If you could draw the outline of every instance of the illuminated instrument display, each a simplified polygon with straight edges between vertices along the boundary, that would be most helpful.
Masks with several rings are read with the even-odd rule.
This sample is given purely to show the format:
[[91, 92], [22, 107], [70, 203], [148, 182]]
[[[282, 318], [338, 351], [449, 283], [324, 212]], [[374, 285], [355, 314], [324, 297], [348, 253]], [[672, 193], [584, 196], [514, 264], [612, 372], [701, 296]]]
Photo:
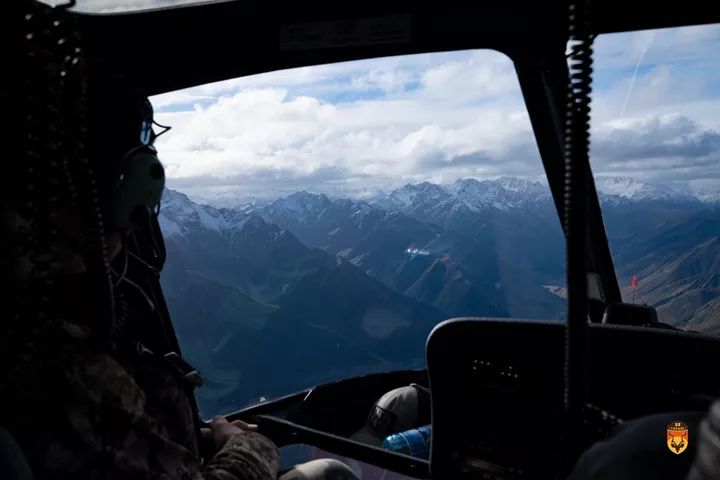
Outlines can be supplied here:
[[510, 381], [519, 379], [519, 375], [518, 370], [511, 365], [499, 364], [494, 364], [488, 360], [474, 359], [471, 366], [473, 374], [480, 376], [494, 376], [502, 380], [504, 379]]

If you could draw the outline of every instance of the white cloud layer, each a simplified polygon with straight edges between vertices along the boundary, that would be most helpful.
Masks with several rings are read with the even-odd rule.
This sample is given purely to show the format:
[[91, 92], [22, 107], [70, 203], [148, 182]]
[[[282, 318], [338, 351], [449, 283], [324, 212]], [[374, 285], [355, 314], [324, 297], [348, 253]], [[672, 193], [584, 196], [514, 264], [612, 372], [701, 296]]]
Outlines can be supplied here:
[[[174, 126], [157, 144], [167, 168], [169, 185], [203, 197], [229, 191], [250, 197], [273, 196], [304, 188], [328, 193], [354, 195], [423, 180], [447, 183], [464, 176], [489, 177], [504, 175], [539, 176], [543, 171], [512, 62], [499, 52], [475, 51], [396, 57], [279, 71], [202, 86], [153, 97], [159, 122]], [[720, 27], [710, 26], [607, 36], [597, 39], [596, 58], [597, 78], [593, 100], [593, 165], [597, 173], [689, 180], [720, 178], [720, 59], [714, 53], [720, 49]]]

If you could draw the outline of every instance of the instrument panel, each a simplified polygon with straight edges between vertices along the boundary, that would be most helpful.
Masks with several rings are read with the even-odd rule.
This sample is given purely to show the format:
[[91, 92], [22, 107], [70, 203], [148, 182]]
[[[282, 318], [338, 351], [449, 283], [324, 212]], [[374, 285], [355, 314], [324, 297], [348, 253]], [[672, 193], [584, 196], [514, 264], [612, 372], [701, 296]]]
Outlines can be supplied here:
[[[482, 323], [482, 335], [477, 330], [478, 325], [471, 320], [439, 325], [431, 335], [427, 346], [428, 368], [433, 399], [433, 447], [431, 455], [431, 472], [436, 479], [436, 472], [453, 472], [457, 477], [478, 478], [478, 472], [489, 478], [521, 478], [530, 473], [535, 474], [534, 466], [553, 463], [552, 452], [556, 450], [562, 401], [562, 373], [556, 367], [562, 365], [562, 349], [551, 349], [545, 337], [561, 335], [563, 326], [559, 324], [525, 324], [523, 335], [519, 335], [501, 323]], [[456, 343], [460, 337], [464, 343], [461, 349]]]
[[[564, 323], [485, 319], [453, 319], [438, 325], [429, 336], [427, 347], [428, 372], [433, 399], [432, 406], [433, 433], [430, 466], [432, 477], [445, 480], [477, 478], [553, 478], [560, 467], [561, 438], [563, 415]], [[715, 395], [720, 391], [720, 379], [703, 375], [699, 365], [716, 364], [720, 359], [720, 339], [688, 333], [627, 326], [594, 324], [588, 329], [586, 398], [589, 410], [604, 411], [625, 419], [661, 412], [687, 409], [687, 400], [696, 394]], [[599, 425], [591, 441], [597, 440], [607, 433], [604, 425]], [[684, 356], [668, 360], [668, 352], [686, 351]]]

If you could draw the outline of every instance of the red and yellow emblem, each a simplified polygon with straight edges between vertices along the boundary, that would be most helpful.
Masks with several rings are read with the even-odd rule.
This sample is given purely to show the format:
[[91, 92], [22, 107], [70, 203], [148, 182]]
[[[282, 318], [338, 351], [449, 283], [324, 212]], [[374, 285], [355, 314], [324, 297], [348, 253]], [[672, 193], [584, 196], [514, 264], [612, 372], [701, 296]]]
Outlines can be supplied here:
[[672, 422], [667, 427], [667, 445], [671, 452], [678, 455], [682, 453], [687, 449], [689, 440], [687, 423], [679, 422]]

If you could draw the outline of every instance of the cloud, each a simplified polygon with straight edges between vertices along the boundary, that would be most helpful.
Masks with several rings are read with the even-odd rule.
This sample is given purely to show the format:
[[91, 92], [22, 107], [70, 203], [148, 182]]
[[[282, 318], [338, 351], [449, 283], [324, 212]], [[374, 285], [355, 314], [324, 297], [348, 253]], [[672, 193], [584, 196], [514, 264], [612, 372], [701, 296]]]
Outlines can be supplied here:
[[720, 178], [720, 131], [705, 128], [686, 116], [678, 114], [655, 115], [651, 114], [639, 118], [621, 119], [601, 124], [593, 130], [592, 161], [594, 170], [605, 174], [639, 176], [669, 183], [685, 182], [700, 180], [704, 183], [709, 178], [713, 178], [716, 186]]
[[[282, 88], [269, 88], [266, 79], [252, 78], [233, 94], [221, 95], [211, 105], [195, 102], [189, 111], [159, 111], [157, 120], [173, 125], [173, 130], [157, 142], [172, 186], [220, 188], [232, 183], [252, 196], [258, 182], [289, 190], [305, 187], [323, 191], [340, 189], [344, 183], [348, 190], [356, 191], [375, 186], [387, 187], [418, 180], [500, 173], [500, 163], [513, 160], [507, 155], [521, 144], [533, 144], [532, 133], [510, 60], [498, 53], [472, 52], [458, 59], [457, 55], [440, 57], [444, 62], [431, 62], [426, 69], [386, 76], [387, 65], [374, 61], [369, 69], [351, 63], [350, 72], [341, 73], [338, 65], [332, 66], [335, 76], [305, 69], [305, 76], [315, 78], [327, 88], [332, 78], [343, 78], [342, 83], [361, 90], [379, 87], [386, 93], [380, 98], [333, 102], [314, 96], [293, 94], [296, 78], [284, 72], [277, 79]], [[198, 98], [210, 92], [207, 88], [183, 92], [177, 99], [163, 94], [156, 106], [171, 107], [173, 101], [186, 102], [189, 96]], [[463, 85], [444, 72], [465, 69], [468, 84]], [[235, 83], [210, 87], [216, 92], [239, 87]], [[493, 75], [501, 75], [508, 80], [498, 86], [489, 81]], [[496, 99], [498, 92], [508, 91], [513, 80], [515, 92]], [[449, 88], [454, 91], [465, 89], [462, 95], [440, 95]], [[494, 167], [477, 162], [481, 153]], [[487, 106], [485, 114], [478, 112], [477, 101]], [[537, 151], [528, 161], [539, 164]], [[428, 59], [415, 57], [421, 64]], [[399, 71], [409, 71], [406, 64]]]
[[422, 73], [421, 79], [425, 95], [437, 98], [450, 98], [455, 101], [475, 100], [485, 98], [497, 98], [502, 95], [516, 93], [519, 87], [515, 72], [509, 59], [503, 55], [490, 51], [469, 52], [464, 59], [445, 63], [428, 69]]
[[[153, 97], [159, 122], [173, 125], [173, 130], [159, 139], [158, 148], [167, 167], [169, 185], [203, 193], [232, 190], [250, 196], [276, 195], [302, 188], [334, 194], [351, 194], [425, 180], [451, 182], [459, 177], [536, 176], [543, 170], [512, 62], [506, 56], [494, 51], [463, 51], [384, 58], [279, 71], [211, 84]], [[720, 106], [720, 62], [709, 48], [720, 43], [720, 27], [700, 27], [693, 29], [604, 36], [598, 39], [596, 70], [599, 74], [593, 98], [593, 165], [597, 173], [665, 177], [669, 171], [689, 180], [716, 174], [720, 144], [720, 121], [715, 113]], [[631, 96], [627, 93], [635, 67], [638, 71]], [[637, 61], [644, 50], [643, 63]]]
[[366, 74], [362, 74], [351, 78], [351, 86], [357, 91], [372, 91], [379, 90], [387, 94], [392, 93], [401, 92], [407, 88], [409, 84], [415, 81], [413, 73], [407, 70], [373, 69]]
[[606, 158], [613, 158], [617, 161], [667, 158], [700, 159], [710, 156], [720, 157], [720, 132], [710, 129], [705, 129], [686, 116], [678, 114], [669, 115], [651, 115], [639, 118], [618, 120], [604, 123], [594, 130], [593, 153]]

